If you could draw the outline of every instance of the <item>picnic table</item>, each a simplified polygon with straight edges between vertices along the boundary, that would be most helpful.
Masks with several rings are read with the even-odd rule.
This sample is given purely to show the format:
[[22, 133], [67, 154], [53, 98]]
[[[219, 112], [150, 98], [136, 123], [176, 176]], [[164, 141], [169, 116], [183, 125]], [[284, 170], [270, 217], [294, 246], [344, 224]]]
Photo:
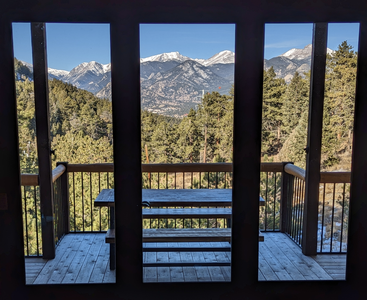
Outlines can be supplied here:
[[[232, 206], [232, 189], [142, 189], [142, 202], [149, 202], [150, 207], [185, 207], [220, 206]], [[114, 207], [115, 203], [114, 193], [114, 189], [103, 189], [95, 200], [93, 205], [104, 207]], [[265, 200], [261, 197], [259, 197], [259, 206], [265, 206]]]
[[[143, 242], [161, 241], [165, 242], [192, 241], [230, 241], [231, 236], [230, 221], [232, 213], [232, 189], [142, 189], [142, 202], [143, 206], [149, 206], [153, 209], [142, 209], [142, 215], [143, 219], [184, 219], [203, 218], [207, 219], [212, 218], [223, 218], [227, 219], [228, 228], [188, 229], [143, 229]], [[94, 201], [95, 207], [110, 207], [110, 228], [106, 235], [106, 242], [110, 244], [110, 268], [115, 269], [115, 231], [114, 208], [115, 204], [114, 189], [103, 189]], [[259, 197], [259, 206], [265, 206], [265, 200], [261, 197]], [[263, 236], [259, 233], [259, 241], [263, 241]]]

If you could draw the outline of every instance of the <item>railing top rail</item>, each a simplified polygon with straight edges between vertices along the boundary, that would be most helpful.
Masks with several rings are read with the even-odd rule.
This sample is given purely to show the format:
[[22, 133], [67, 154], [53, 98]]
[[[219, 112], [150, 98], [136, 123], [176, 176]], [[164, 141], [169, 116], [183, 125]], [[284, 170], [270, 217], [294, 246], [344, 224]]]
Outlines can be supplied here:
[[112, 163], [98, 163], [94, 164], [68, 164], [67, 172], [114, 172], [114, 164]]
[[21, 174], [21, 185], [24, 186], [38, 186], [39, 184], [39, 175], [37, 174]]
[[305, 180], [305, 170], [292, 164], [286, 164], [284, 167], [284, 171], [289, 174], [293, 175], [298, 178], [302, 180]]
[[52, 181], [53, 183], [66, 171], [66, 167], [64, 165], [60, 165], [58, 166], [54, 169], [52, 171]]
[[[231, 163], [187, 163], [185, 164], [142, 164], [142, 172], [203, 172], [232, 172], [233, 168]], [[114, 167], [113, 163], [100, 163], [98, 164], [68, 164], [67, 172], [114, 172]], [[351, 172], [320, 172], [320, 183], [351, 183]], [[39, 174], [21, 174], [21, 186], [39, 186]], [[284, 167], [284, 171], [289, 174], [293, 175], [305, 181], [305, 170], [292, 164], [286, 164]], [[261, 163], [260, 172], [282, 172], [283, 164], [277, 162], [273, 163]], [[60, 165], [52, 171], [53, 177], [53, 182], [63, 174], [66, 169], [64, 165]]]
[[[141, 166], [142, 172], [148, 172], [152, 173], [157, 172], [212, 172], [232, 172], [233, 168], [232, 163], [179, 163], [177, 164], [142, 164]], [[114, 167], [113, 163], [100, 163], [98, 164], [68, 164], [68, 172], [114, 172]], [[259, 169], [263, 172], [282, 172], [283, 168], [283, 165], [280, 161], [275, 163], [261, 163], [261, 168]]]
[[350, 183], [351, 181], [351, 172], [320, 172], [320, 183]]

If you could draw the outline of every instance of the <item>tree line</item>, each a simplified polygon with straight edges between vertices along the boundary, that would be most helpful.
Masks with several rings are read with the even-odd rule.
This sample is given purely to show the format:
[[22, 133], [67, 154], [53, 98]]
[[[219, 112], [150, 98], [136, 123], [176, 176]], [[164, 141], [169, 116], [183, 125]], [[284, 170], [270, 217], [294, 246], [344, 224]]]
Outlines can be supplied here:
[[[207, 93], [196, 109], [192, 109], [182, 119], [155, 114], [145, 110], [141, 110], [141, 162], [164, 163], [231, 162], [233, 155], [233, 112], [234, 92], [233, 87], [229, 95], [222, 95], [217, 92]], [[49, 80], [50, 121], [52, 146], [56, 153], [52, 161], [67, 161], [73, 163], [113, 162], [113, 145], [112, 106], [110, 100], [97, 98], [91, 93], [58, 80]], [[274, 68], [264, 70], [263, 93], [262, 142], [261, 155], [263, 160], [292, 161], [301, 166], [305, 167], [305, 153], [308, 117], [309, 79], [310, 74], [295, 74], [289, 84], [275, 75]], [[322, 152], [322, 163], [324, 168], [335, 166], [345, 157], [350, 157], [353, 129], [354, 99], [357, 55], [347, 43], [343, 42], [334, 53], [327, 55]], [[36, 129], [35, 125], [33, 84], [31, 80], [32, 76], [27, 67], [16, 61], [16, 70], [27, 75], [17, 76], [16, 91], [17, 99], [21, 169], [25, 173], [37, 173]]]

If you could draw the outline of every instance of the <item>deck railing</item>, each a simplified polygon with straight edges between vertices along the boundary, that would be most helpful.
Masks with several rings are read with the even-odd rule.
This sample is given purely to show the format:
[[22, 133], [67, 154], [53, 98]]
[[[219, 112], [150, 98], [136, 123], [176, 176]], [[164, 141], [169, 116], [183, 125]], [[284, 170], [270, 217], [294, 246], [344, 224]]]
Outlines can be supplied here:
[[52, 172], [53, 190], [54, 219], [55, 239], [55, 244], [57, 245], [64, 235], [69, 232], [69, 205], [67, 179], [68, 175], [66, 171], [66, 166], [60, 163]]
[[[98, 232], [107, 230], [109, 222], [109, 210], [104, 207], [94, 207], [92, 203], [102, 189], [114, 187], [113, 170], [113, 163], [84, 165], [80, 164], [68, 164], [70, 203], [70, 232]], [[232, 163], [196, 163], [194, 164], [142, 164], [142, 187], [156, 189], [212, 189], [219, 188], [232, 189]], [[261, 190], [260, 194], [265, 200], [265, 207], [260, 207], [260, 229], [264, 231], [276, 231], [280, 229], [280, 194], [281, 173], [283, 169], [283, 163], [261, 163]], [[223, 219], [173, 220], [159, 219], [161, 220], [144, 220], [143, 228], [163, 228], [167, 227], [186, 228], [198, 227], [202, 228], [213, 227], [228, 228], [228, 221]]]
[[[91, 164], [87, 165], [60, 163], [53, 172], [54, 192], [54, 212], [55, 244], [59, 241], [66, 232], [102, 232], [108, 230], [109, 218], [109, 209], [105, 207], [94, 207], [93, 202], [103, 188], [114, 188], [113, 164]], [[261, 163], [260, 195], [265, 201], [265, 206], [261, 206], [259, 210], [259, 227], [261, 231], [281, 231], [287, 233], [290, 238], [300, 246], [302, 242], [302, 234], [305, 187], [305, 171], [289, 163]], [[347, 234], [349, 201], [350, 173], [346, 172], [323, 172], [320, 179], [318, 253], [344, 253], [347, 249]], [[165, 189], [232, 188], [232, 164], [225, 163], [209, 164], [142, 164], [142, 188]], [[27, 256], [42, 256], [41, 216], [38, 180], [38, 175], [30, 174], [22, 174], [22, 190], [24, 233], [24, 251]], [[163, 228], [167, 227], [186, 228], [209, 228], [216, 227], [225, 228], [229, 225], [227, 219], [202, 219], [194, 220], [190, 219], [172, 220], [143, 220], [143, 228]]]
[[302, 241], [303, 218], [305, 195], [305, 170], [291, 164], [286, 164], [284, 168], [284, 185], [285, 189], [284, 193], [286, 196], [286, 202], [283, 206], [285, 210], [283, 214], [284, 218], [282, 231], [286, 233], [295, 243], [301, 247]]
[[39, 188], [39, 184], [38, 175], [34, 174], [22, 174], [21, 179], [21, 184], [23, 215], [23, 226], [24, 246], [24, 250], [25, 256], [42, 256], [42, 245], [41, 222], [41, 218]]
[[317, 251], [320, 253], [347, 253], [347, 238], [349, 214], [351, 172], [320, 172], [320, 192], [319, 199], [318, 240]]

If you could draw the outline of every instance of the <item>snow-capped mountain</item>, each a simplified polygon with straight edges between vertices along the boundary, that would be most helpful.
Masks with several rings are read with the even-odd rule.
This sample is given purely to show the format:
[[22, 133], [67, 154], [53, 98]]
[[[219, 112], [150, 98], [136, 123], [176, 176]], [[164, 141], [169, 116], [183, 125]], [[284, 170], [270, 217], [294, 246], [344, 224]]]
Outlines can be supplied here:
[[219, 64], [219, 63], [223, 64], [234, 63], [234, 54], [232, 51], [226, 50], [218, 53], [208, 59], [201, 59], [195, 58], [195, 59], [187, 57], [182, 55], [178, 52], [163, 53], [163, 54], [156, 55], [145, 58], [140, 59], [141, 64], [142, 63], [147, 62], [154, 62], [152, 61], [161, 62], [166, 62], [170, 61], [183, 62], [187, 60], [192, 60], [201, 64], [205, 66], [208, 66], [214, 64]]
[[165, 53], [148, 57], [146, 58], [142, 58], [140, 59], [140, 63], [151, 61], [164, 62], [170, 61], [174, 61], [183, 62], [187, 60], [193, 60], [190, 58], [182, 55], [178, 52], [171, 52], [169, 53]]
[[142, 82], [141, 87], [141, 96], [142, 106], [150, 111], [157, 112], [173, 115], [182, 115], [188, 112], [190, 108], [201, 103], [202, 91], [217, 91], [224, 94], [228, 93], [232, 85], [231, 81], [217, 75], [208, 68], [199, 63], [192, 60], [187, 60], [170, 70], [162, 73], [159, 72], [149, 79]]
[[[293, 48], [289, 50], [281, 55], [279, 56], [285, 57], [292, 60], [292, 59], [301, 60], [302, 60], [311, 56], [312, 52], [312, 44], [307, 44], [303, 49]], [[327, 49], [327, 53], [330, 54], [334, 52], [334, 51], [328, 48]]]
[[[234, 81], [234, 66], [235, 54], [228, 50], [217, 53], [208, 59], [193, 59], [176, 52], [164, 53], [140, 59], [142, 107], [161, 114], [180, 116], [188, 112], [189, 108], [200, 102], [203, 91], [208, 92], [217, 91], [223, 94], [228, 93]], [[69, 72], [49, 68], [49, 77], [58, 79], [89, 91], [102, 98], [111, 98], [111, 64], [101, 64], [95, 61], [81, 63]], [[268, 60], [264, 59], [264, 69], [273, 68], [278, 77], [283, 78], [289, 83], [296, 71], [303, 75], [303, 73], [309, 71], [311, 62], [312, 45], [308, 45], [301, 49], [293, 48], [283, 54]], [[22, 62], [27, 66], [32, 70], [32, 65]], [[333, 53], [332, 49], [327, 49], [328, 53]]]
[[216, 64], [233, 64], [235, 59], [235, 55], [234, 52], [227, 50], [223, 51], [222, 51], [206, 60], [202, 63], [204, 66], [208, 66]]
[[73, 69], [66, 75], [61, 78], [56, 78], [74, 85], [79, 88], [87, 90], [93, 93], [96, 93], [102, 89], [110, 82], [111, 74], [111, 64], [106, 64], [104, 65], [94, 61], [88, 63], [84, 62]]
[[[289, 83], [293, 77], [293, 76], [296, 71], [302, 76], [306, 72], [310, 71], [311, 62], [312, 48], [312, 44], [308, 44], [302, 49], [295, 48], [291, 49], [279, 56], [272, 58], [268, 60], [264, 59], [264, 68], [268, 69], [273, 66], [275, 72], [279, 78], [284, 78], [287, 83]], [[327, 47], [327, 53], [330, 54], [335, 52]]]
[[54, 78], [61, 80], [62, 80], [70, 73], [69, 71], [53, 69], [54, 68], [48, 68], [48, 71], [49, 77]]

